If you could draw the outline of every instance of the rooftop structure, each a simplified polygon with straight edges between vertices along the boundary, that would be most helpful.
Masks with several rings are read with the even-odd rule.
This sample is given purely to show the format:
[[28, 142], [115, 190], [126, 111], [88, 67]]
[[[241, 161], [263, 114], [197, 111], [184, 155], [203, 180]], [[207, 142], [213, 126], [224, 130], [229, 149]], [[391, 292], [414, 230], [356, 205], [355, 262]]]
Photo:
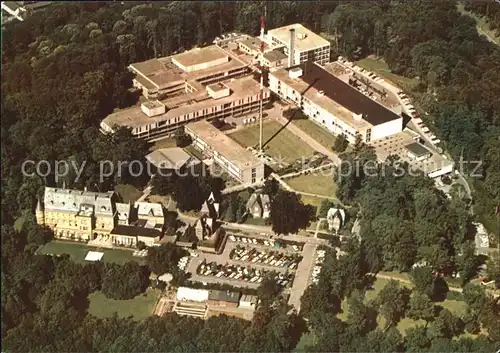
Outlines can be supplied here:
[[[419, 170], [425, 172], [426, 175], [433, 178], [449, 173], [453, 171], [454, 162], [435, 152], [432, 152], [420, 144], [416, 142], [419, 138], [419, 135], [411, 130], [406, 129], [401, 132], [370, 143], [374, 147], [378, 159], [383, 162], [391, 155], [396, 155], [400, 157], [400, 161], [408, 162], [410, 166], [413, 170]], [[414, 151], [415, 155], [407, 152]], [[418, 158], [417, 155], [421, 157], [425, 155], [425, 158]]]
[[142, 216], [163, 217], [163, 210], [162, 205], [158, 203], [140, 202], [135, 202], [135, 208], [137, 208], [137, 213], [139, 218]]
[[273, 50], [263, 54], [264, 59], [269, 61], [270, 62], [275, 62], [275, 61], [287, 59], [287, 55], [282, 52], [278, 50]]
[[172, 62], [175, 64], [185, 72], [191, 72], [210, 68], [229, 62], [229, 57], [222, 51], [217, 48], [217, 46], [210, 46], [202, 48], [196, 48], [192, 50], [179, 54], [175, 55], [171, 57]]
[[200, 84], [208, 84], [240, 75], [248, 73], [247, 63], [229, 50], [224, 50], [215, 44], [204, 48], [196, 48], [186, 52], [167, 57], [151, 59], [143, 62], [135, 63], [129, 65], [129, 69], [136, 74], [134, 81], [134, 85], [143, 91], [144, 97], [152, 99], [161, 99], [191, 92], [190, 87]]
[[295, 45], [294, 49], [301, 52], [309, 51], [327, 46], [331, 46], [330, 45], [329, 41], [325, 39], [298, 23], [274, 29], [268, 31], [267, 35], [271, 38], [281, 42], [285, 45], [288, 43], [290, 34], [290, 29], [295, 29]]
[[278, 28], [268, 31], [267, 40], [273, 48], [284, 47], [285, 54], [289, 56], [289, 61], [288, 66], [308, 61], [317, 62], [322, 65], [330, 62], [330, 42], [306, 28], [302, 25], [297, 23], [294, 24]]
[[226, 291], [216, 290], [209, 290], [208, 300], [217, 301], [222, 301], [227, 302], [238, 303], [241, 295], [241, 293], [237, 292]]
[[248, 150], [240, 145], [225, 134], [206, 121], [203, 120], [198, 122], [189, 124], [186, 127], [189, 131], [197, 136], [208, 144], [216, 151], [224, 156], [228, 159], [241, 165], [249, 164], [257, 164], [261, 161]]
[[191, 160], [191, 156], [182, 149], [183, 148], [176, 147], [170, 148], [158, 149], [145, 156], [147, 160], [156, 167], [160, 169], [169, 169], [178, 170], [185, 166]]
[[158, 238], [162, 236], [162, 232], [157, 229], [131, 225], [127, 226], [123, 225], [118, 225], [109, 233], [112, 235], [121, 235], [129, 236], [151, 238]]

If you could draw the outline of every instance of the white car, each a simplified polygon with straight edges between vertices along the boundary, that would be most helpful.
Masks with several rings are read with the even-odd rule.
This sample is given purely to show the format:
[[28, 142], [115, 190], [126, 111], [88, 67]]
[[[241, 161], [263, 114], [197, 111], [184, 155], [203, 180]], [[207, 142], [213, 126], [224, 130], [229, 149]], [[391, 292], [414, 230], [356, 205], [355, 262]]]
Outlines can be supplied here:
[[231, 235], [230, 234], [229, 238], [231, 241], [236, 242], [236, 240], [235, 236]]

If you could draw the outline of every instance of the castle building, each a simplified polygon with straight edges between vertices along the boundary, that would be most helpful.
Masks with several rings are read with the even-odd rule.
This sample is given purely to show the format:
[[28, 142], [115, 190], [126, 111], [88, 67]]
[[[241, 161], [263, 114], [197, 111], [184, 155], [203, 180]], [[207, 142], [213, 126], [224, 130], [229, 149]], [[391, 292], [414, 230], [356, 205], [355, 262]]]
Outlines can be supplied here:
[[117, 202], [115, 192], [100, 193], [68, 189], [62, 189], [46, 187], [43, 202], [38, 201], [35, 215], [38, 224], [47, 226], [52, 229], [56, 238], [69, 239], [83, 241], [89, 241], [98, 238], [109, 239], [115, 245], [135, 246], [140, 240], [150, 246], [156, 245], [163, 236], [164, 218], [163, 209], [160, 204], [141, 202], [136, 203], [135, 205]]

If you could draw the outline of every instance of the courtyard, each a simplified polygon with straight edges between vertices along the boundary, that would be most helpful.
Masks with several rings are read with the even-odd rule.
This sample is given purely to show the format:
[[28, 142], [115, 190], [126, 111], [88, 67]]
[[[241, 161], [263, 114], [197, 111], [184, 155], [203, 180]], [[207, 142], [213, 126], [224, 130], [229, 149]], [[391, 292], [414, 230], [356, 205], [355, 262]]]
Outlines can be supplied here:
[[330, 132], [325, 128], [324, 128], [312, 121], [308, 119], [301, 119], [299, 120], [293, 120], [292, 123], [298, 127], [303, 131], [314, 139], [326, 148], [331, 149], [334, 143], [335, 135]]
[[[275, 121], [265, 121], [263, 124], [263, 138], [264, 152], [277, 161], [281, 161], [286, 163], [290, 163], [303, 157], [309, 157], [314, 154], [314, 150], [309, 146], [299, 139], [291, 132]], [[229, 136], [241, 145], [245, 147], [258, 147], [259, 139], [259, 125], [257, 124], [252, 126], [246, 127], [229, 134]]]

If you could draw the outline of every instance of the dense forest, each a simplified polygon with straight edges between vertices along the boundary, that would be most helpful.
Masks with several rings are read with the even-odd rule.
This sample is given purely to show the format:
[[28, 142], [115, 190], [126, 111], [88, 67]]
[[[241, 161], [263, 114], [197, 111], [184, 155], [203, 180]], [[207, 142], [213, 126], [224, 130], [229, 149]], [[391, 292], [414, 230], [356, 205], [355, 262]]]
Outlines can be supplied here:
[[[133, 105], [138, 101], [127, 66], [131, 62], [167, 55], [211, 42], [216, 35], [233, 30], [258, 34], [260, 15], [264, 13], [264, 2], [162, 2], [153, 4], [84, 2], [56, 4], [20, 22], [7, 23], [2, 34], [2, 122], [1, 126], [2, 192], [2, 344], [4, 351], [85, 351], [89, 352], [164, 351], [292, 351], [305, 327], [302, 318], [289, 312], [272, 283], [263, 283], [260, 296], [263, 301], [252, 323], [223, 316], [204, 321], [172, 315], [162, 318], [152, 317], [142, 322], [119, 318], [98, 319], [88, 314], [87, 294], [99, 289], [116, 298], [127, 298], [144, 290], [146, 271], [141, 266], [127, 265], [134, 275], [119, 283], [107, 281], [103, 289], [103, 278], [119, 278], [124, 269], [118, 266], [73, 265], [69, 259], [34, 255], [35, 248], [51, 238], [45, 230], [35, 226], [32, 215], [21, 229], [14, 229], [13, 223], [24, 211], [32, 212], [44, 184], [54, 185], [53, 174], [43, 178], [23, 177], [21, 169], [24, 160], [73, 161], [85, 170], [79, 180], [70, 175], [63, 181], [69, 187], [106, 190], [121, 182], [136, 182], [117, 171], [103, 182], [98, 178], [98, 161], [142, 159], [149, 146], [134, 140], [127, 128], [112, 136], [100, 135], [98, 122], [114, 109]], [[500, 306], [480, 288], [467, 287], [468, 318], [453, 318], [454, 326], [448, 327], [449, 312], [428, 309], [433, 291], [418, 290], [410, 295], [391, 284], [377, 303], [365, 305], [362, 299], [371, 272], [386, 269], [407, 270], [413, 261], [423, 260], [445, 272], [460, 271], [467, 278], [475, 264], [469, 255], [469, 217], [460, 206], [433, 191], [426, 178], [395, 178], [389, 175], [372, 180], [356, 179], [342, 181], [343, 198], [360, 204], [363, 214], [362, 233], [367, 235], [365, 242], [347, 245], [348, 255], [338, 259], [330, 252], [318, 285], [310, 288], [303, 299], [304, 315], [319, 341], [307, 350], [320, 351], [494, 351], [498, 342]], [[473, 20], [458, 13], [454, 2], [349, 2], [268, 2], [266, 22], [269, 28], [299, 22], [331, 39], [334, 53], [356, 59], [372, 53], [384, 58], [394, 73], [417, 78], [419, 83], [411, 92], [429, 114], [427, 119], [454, 158], [482, 159], [482, 180], [475, 180], [475, 212], [481, 214], [486, 225], [493, 225], [494, 207], [500, 203], [500, 143], [499, 138], [500, 50], [477, 34]], [[404, 337], [393, 328], [398, 316], [425, 317], [430, 325], [415, 328]], [[351, 311], [346, 322], [338, 320], [339, 301], [349, 297]], [[378, 310], [389, 318], [386, 330], [375, 329], [372, 315]], [[477, 333], [476, 339], [457, 337], [464, 331]], [[437, 230], [421, 219], [444, 224]], [[395, 310], [386, 304], [391, 301], [402, 304]], [[492, 14], [500, 5], [493, 2], [488, 11]], [[394, 301], [387, 293], [396, 292]]]

